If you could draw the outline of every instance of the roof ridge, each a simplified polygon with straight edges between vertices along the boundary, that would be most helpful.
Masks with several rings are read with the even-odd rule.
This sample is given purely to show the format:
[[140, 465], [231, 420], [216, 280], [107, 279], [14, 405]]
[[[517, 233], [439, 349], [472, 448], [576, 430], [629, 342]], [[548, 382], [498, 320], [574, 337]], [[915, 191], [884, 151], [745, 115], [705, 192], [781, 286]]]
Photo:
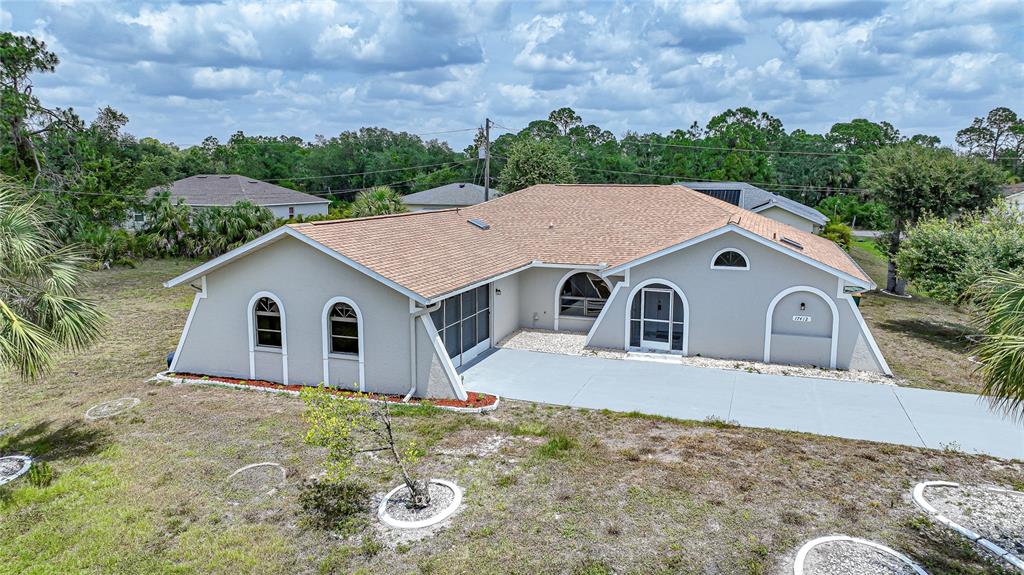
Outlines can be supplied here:
[[310, 222], [305, 222], [289, 225], [293, 226], [304, 225], [317, 225], [336, 224], [376, 220], [423, 215], [428, 215], [446, 212], [458, 211], [464, 208], [448, 208], [444, 209], [428, 210], [413, 211], [373, 216], [367, 216], [355, 218], [343, 218], [332, 220], [325, 220]]

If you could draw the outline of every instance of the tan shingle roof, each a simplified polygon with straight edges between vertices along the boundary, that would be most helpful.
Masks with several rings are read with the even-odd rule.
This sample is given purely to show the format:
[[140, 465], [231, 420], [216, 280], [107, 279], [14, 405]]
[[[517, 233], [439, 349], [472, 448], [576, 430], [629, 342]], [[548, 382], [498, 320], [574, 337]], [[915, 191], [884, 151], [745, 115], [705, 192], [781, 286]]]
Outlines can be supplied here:
[[[433, 298], [539, 260], [546, 263], [619, 266], [732, 223], [797, 254], [801, 254], [872, 285], [872, 282], [844, 251], [830, 241], [678, 185], [545, 185], [535, 186], [480, 204], [466, 208], [337, 221], [291, 224], [296, 231], [428, 299]], [[467, 222], [471, 219], [481, 219], [491, 227], [485, 231]], [[802, 251], [780, 241], [783, 235], [803, 245]]]

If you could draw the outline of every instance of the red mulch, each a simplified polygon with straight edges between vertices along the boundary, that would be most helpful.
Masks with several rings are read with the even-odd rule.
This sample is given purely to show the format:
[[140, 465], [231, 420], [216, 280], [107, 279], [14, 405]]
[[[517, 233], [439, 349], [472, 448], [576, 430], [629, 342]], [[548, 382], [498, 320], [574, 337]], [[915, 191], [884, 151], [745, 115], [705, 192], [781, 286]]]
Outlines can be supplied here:
[[[178, 372], [167, 375], [174, 377], [221, 382], [251, 387], [298, 392], [307, 387], [302, 385], [285, 385], [264, 380], [251, 380]], [[468, 392], [468, 397], [466, 401], [454, 399], [428, 399], [410, 398], [408, 404], [428, 404], [438, 406], [468, 408], [478, 408], [490, 406], [497, 402], [497, 396], [482, 393]], [[366, 393], [371, 399], [380, 400], [396, 403], [401, 403], [404, 396], [400, 395], [394, 395]], [[334, 394], [352, 397], [356, 395], [356, 392], [332, 388], [326, 388]]]

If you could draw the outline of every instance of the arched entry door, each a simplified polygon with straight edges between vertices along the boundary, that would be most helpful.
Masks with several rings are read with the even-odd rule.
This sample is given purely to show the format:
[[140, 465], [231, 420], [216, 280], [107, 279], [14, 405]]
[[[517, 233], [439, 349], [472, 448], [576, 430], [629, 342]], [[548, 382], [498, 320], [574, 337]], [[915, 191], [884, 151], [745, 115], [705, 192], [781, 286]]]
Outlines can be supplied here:
[[629, 347], [640, 350], [685, 352], [685, 344], [687, 307], [677, 290], [668, 285], [660, 283], [651, 283], [640, 286], [634, 291], [630, 309], [629, 324]]
[[765, 362], [835, 368], [838, 324], [838, 311], [834, 303], [826, 294], [815, 288], [807, 286], [798, 286], [779, 293], [770, 304], [766, 320]]

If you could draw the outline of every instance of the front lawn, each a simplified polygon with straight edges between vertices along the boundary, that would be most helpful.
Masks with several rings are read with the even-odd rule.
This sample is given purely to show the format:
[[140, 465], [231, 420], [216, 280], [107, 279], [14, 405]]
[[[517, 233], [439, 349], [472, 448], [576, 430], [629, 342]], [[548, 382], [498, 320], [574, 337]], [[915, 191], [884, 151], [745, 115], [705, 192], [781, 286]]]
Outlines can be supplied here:
[[[963, 310], [934, 300], [914, 291], [910, 285], [911, 300], [888, 296], [880, 292], [869, 293], [862, 300], [861, 311], [891, 369], [910, 386], [978, 394], [983, 384], [974, 364], [969, 360], [971, 343], [965, 336], [978, 332], [971, 324], [971, 317]], [[886, 282], [887, 262], [872, 240], [858, 240], [851, 249], [851, 254], [878, 285], [884, 288]]]
[[[302, 402], [294, 397], [220, 388], [146, 383], [175, 345], [192, 299], [191, 288], [163, 289], [159, 282], [186, 270], [193, 262], [153, 261], [134, 268], [94, 273], [91, 291], [113, 318], [105, 340], [92, 350], [65, 357], [50, 376], [38, 382], [0, 381], [0, 429], [15, 423], [20, 426], [0, 439], [0, 453], [29, 453], [51, 464], [57, 476], [49, 487], [34, 487], [24, 478], [0, 490], [0, 574], [123, 573], [127, 574], [512, 573], [717, 573], [738, 574], [790, 573], [795, 548], [811, 537], [839, 533], [870, 538], [907, 552], [933, 573], [1001, 573], [948, 530], [925, 519], [912, 504], [909, 491], [918, 480], [938, 479], [1024, 488], [1024, 464], [962, 454], [737, 427], [719, 421], [686, 422], [503, 401], [493, 414], [463, 415], [421, 407], [403, 409], [395, 419], [401, 431], [427, 449], [426, 475], [453, 480], [465, 489], [465, 506], [445, 528], [426, 540], [398, 540], [378, 528], [369, 510], [354, 516], [339, 537], [315, 526], [300, 504], [303, 480], [322, 471], [322, 452], [303, 444]], [[273, 493], [239, 497], [240, 486], [228, 487], [223, 480], [238, 467], [269, 460], [288, 468], [287, 482]], [[87, 422], [82, 415], [91, 405], [125, 396], [142, 399], [136, 408], [112, 419]], [[370, 492], [382, 492], [397, 484], [373, 459], [365, 459], [359, 467]], [[871, 295], [865, 303], [874, 323], [887, 308]]]

